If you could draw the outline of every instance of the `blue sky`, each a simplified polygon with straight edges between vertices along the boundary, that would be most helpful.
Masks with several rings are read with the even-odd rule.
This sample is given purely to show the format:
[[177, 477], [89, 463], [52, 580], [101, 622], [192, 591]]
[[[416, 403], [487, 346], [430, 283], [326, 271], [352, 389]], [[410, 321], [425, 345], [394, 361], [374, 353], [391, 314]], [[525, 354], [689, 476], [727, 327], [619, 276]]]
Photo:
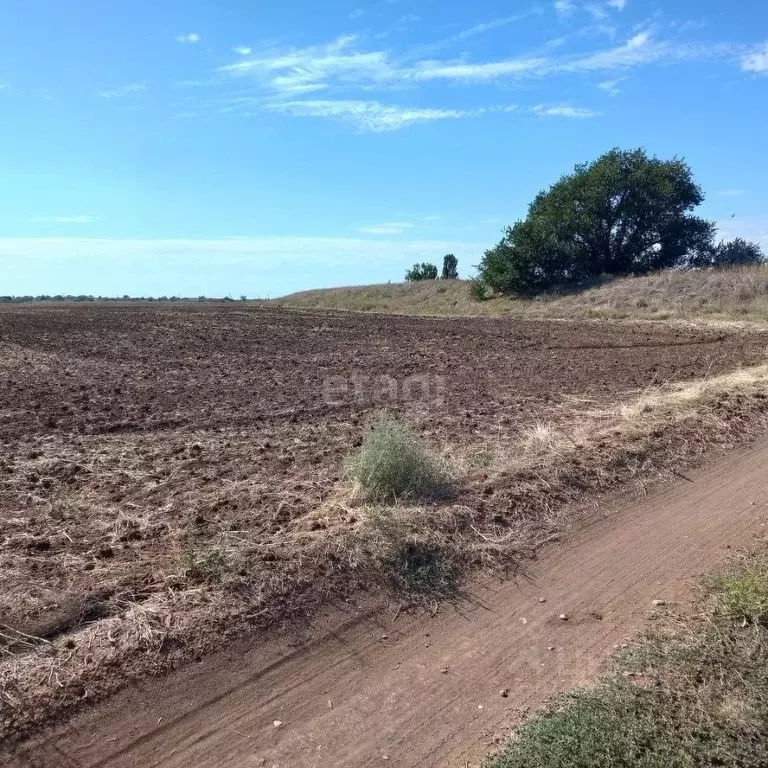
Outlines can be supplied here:
[[5, 0], [0, 13], [0, 294], [41, 293], [151, 294], [272, 296], [303, 288], [401, 279], [407, 265], [454, 252], [465, 276], [505, 225], [524, 215], [531, 198], [563, 173], [610, 148], [643, 146], [656, 155], [686, 157], [708, 197], [701, 213], [720, 222], [723, 236], [742, 235], [768, 244], [768, 4], [763, 0], [532, 0], [322, 0], [132, 0]]

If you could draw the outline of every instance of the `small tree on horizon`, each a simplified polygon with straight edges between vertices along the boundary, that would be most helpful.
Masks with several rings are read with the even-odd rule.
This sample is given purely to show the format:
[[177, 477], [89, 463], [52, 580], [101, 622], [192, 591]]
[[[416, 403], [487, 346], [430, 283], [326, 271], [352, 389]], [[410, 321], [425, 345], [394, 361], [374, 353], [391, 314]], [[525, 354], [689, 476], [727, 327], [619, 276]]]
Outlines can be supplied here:
[[441, 279], [458, 279], [459, 276], [457, 267], [458, 265], [458, 259], [452, 254], [444, 255]]
[[434, 264], [422, 262], [421, 264], [417, 263], [410, 269], [405, 272], [405, 280], [409, 282], [429, 280], [436, 280], [438, 277], [438, 268]]

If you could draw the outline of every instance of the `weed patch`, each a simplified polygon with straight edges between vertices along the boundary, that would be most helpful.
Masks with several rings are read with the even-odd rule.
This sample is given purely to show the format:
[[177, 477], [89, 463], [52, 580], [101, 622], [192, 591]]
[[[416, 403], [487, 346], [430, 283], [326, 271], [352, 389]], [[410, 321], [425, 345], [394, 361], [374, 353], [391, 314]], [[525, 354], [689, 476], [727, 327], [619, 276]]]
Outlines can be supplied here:
[[704, 595], [702, 615], [648, 635], [637, 647], [616, 662], [616, 668], [596, 686], [556, 700], [547, 711], [519, 727], [509, 748], [486, 763], [486, 768], [678, 768], [697, 766], [732, 766], [754, 768], [768, 764], [768, 677], [764, 674], [768, 663], [768, 627], [764, 621], [768, 598], [768, 557], [762, 555], [751, 558], [736, 571], [711, 582]]

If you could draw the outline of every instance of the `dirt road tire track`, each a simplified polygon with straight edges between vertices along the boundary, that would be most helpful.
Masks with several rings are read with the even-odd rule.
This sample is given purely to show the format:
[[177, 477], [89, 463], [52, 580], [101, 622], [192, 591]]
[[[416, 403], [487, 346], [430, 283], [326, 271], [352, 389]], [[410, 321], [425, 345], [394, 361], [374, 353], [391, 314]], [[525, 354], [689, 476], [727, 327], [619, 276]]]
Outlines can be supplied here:
[[441, 610], [435, 618], [362, 615], [339, 622], [335, 629], [318, 629], [316, 638], [292, 649], [285, 641], [230, 649], [170, 676], [134, 687], [44, 738], [26, 743], [7, 765], [39, 768], [43, 766], [205, 768], [265, 766], [357, 768], [384, 764], [401, 768], [463, 765], [484, 755], [522, 707], [539, 705], [551, 695], [594, 677], [615, 644], [627, 641], [653, 614], [652, 600], [687, 600], [691, 579], [714, 568], [731, 547], [750, 546], [768, 518], [768, 440], [640, 502], [629, 502], [568, 537], [566, 544], [550, 546], [520, 579], [499, 584], [475, 583], [467, 602]]

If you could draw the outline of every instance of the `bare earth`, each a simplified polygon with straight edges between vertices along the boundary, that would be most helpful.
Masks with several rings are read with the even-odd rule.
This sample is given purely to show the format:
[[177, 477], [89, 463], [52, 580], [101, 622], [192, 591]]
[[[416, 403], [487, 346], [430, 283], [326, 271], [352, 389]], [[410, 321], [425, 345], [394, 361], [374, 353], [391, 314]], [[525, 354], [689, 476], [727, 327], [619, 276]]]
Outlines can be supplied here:
[[476, 583], [462, 604], [441, 609], [435, 617], [389, 616], [376, 618], [361, 611], [330, 615], [300, 647], [282, 643], [232, 646], [166, 678], [151, 680], [122, 692], [105, 705], [85, 713], [55, 733], [27, 744], [7, 764], [15, 766], [214, 768], [257, 766], [358, 768], [384, 764], [401, 767], [465, 766], [481, 758], [512, 722], [520, 708], [539, 705], [550, 695], [592, 678], [614, 645], [624, 642], [654, 613], [653, 600], [677, 601], [686, 597], [692, 576], [711, 570], [730, 547], [748, 546], [763, 529], [768, 501], [768, 443], [762, 443], [640, 502], [627, 502], [568, 538], [567, 544], [549, 547], [516, 582]]

